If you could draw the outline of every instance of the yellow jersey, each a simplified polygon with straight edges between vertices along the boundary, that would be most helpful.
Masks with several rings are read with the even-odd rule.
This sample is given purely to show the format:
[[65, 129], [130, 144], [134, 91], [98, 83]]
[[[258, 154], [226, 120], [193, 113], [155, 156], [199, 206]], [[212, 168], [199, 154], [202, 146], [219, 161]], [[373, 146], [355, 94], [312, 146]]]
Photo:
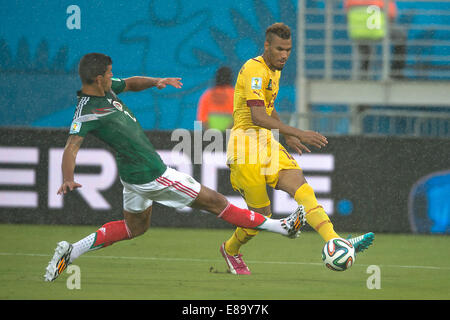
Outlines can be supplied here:
[[234, 108], [233, 112], [234, 124], [233, 129], [250, 129], [248, 128], [260, 129], [261, 127], [255, 126], [252, 121], [250, 107], [255, 106], [265, 107], [267, 115], [271, 115], [274, 107], [274, 103], [279, 89], [279, 81], [281, 73], [279, 70], [273, 71], [266, 64], [262, 56], [258, 56], [247, 61], [240, 70], [235, 86], [234, 101]]
[[278, 152], [278, 143], [272, 143], [274, 137], [270, 130], [255, 125], [252, 120], [251, 113], [251, 107], [258, 107], [265, 108], [266, 112], [270, 117], [273, 111], [275, 101], [279, 88], [279, 81], [281, 73], [279, 70], [273, 71], [266, 64], [262, 55], [247, 61], [240, 70], [235, 86], [233, 115], [234, 125], [231, 131], [227, 149], [227, 163], [234, 163], [249, 164], [260, 163], [264, 164], [269, 162], [273, 151]]

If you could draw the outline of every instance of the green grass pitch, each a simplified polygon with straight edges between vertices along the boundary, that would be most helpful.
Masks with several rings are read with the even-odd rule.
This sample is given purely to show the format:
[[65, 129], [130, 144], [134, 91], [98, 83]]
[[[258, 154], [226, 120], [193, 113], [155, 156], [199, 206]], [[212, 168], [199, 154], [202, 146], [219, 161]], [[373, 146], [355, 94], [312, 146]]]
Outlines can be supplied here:
[[[358, 255], [352, 268], [344, 272], [333, 272], [324, 267], [321, 260], [322, 239], [315, 232], [303, 232], [299, 238], [293, 240], [274, 234], [263, 232], [245, 246], [242, 253], [252, 272], [251, 276], [237, 276], [227, 273], [225, 264], [219, 252], [219, 245], [232, 234], [233, 229], [184, 229], [152, 228], [144, 235], [132, 240], [124, 241], [103, 249], [87, 253], [73, 263], [80, 269], [80, 289], [69, 289], [72, 275], [65, 272], [56, 281], [49, 283], [43, 281], [43, 274], [57, 242], [63, 239], [73, 243], [99, 227], [80, 226], [18, 225], [0, 224], [0, 299], [50, 300], [59, 299], [125, 299], [178, 300], [292, 300], [315, 299], [374, 300], [421, 299], [446, 300], [450, 298], [450, 236], [440, 236], [376, 234], [374, 245], [368, 250]], [[375, 275], [367, 272], [371, 264], [380, 267], [380, 288], [368, 289], [368, 278]]]

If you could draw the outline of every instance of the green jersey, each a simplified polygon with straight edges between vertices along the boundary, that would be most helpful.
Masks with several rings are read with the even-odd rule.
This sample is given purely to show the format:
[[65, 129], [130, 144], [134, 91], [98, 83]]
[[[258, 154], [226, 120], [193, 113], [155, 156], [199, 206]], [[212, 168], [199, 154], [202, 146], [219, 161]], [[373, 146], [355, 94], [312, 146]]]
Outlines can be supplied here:
[[122, 180], [128, 183], [135, 184], [142, 184], [150, 182], [163, 174], [166, 169], [165, 165], [146, 136], [140, 124], [131, 111], [116, 95], [123, 91], [126, 85], [124, 80], [117, 79], [113, 79], [110, 92], [105, 92], [105, 96], [91, 96], [78, 91], [78, 102], [69, 133], [85, 137], [88, 132], [99, 138], [115, 150], [119, 173]]

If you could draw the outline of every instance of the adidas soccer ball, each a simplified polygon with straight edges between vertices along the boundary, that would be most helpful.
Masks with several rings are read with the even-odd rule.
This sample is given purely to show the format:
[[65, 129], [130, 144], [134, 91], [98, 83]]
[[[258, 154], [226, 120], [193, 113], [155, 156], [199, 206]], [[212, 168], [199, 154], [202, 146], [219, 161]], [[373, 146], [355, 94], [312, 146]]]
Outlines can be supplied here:
[[351, 267], [355, 260], [355, 250], [352, 244], [348, 240], [341, 238], [334, 238], [326, 243], [322, 250], [322, 259], [326, 267], [334, 271], [344, 271]]

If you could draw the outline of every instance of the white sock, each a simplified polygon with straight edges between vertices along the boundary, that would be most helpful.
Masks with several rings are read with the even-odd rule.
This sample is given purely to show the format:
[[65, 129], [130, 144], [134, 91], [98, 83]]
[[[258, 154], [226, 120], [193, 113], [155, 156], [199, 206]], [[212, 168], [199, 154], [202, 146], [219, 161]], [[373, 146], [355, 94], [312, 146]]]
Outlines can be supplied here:
[[280, 220], [276, 219], [267, 218], [261, 225], [259, 225], [257, 229], [260, 230], [264, 230], [281, 234], [287, 236], [288, 234], [287, 230], [286, 230], [282, 227], [281, 222]]
[[70, 263], [77, 258], [83, 254], [91, 250], [96, 238], [96, 233], [93, 233], [73, 244], [72, 245], [73, 247], [70, 258]]

